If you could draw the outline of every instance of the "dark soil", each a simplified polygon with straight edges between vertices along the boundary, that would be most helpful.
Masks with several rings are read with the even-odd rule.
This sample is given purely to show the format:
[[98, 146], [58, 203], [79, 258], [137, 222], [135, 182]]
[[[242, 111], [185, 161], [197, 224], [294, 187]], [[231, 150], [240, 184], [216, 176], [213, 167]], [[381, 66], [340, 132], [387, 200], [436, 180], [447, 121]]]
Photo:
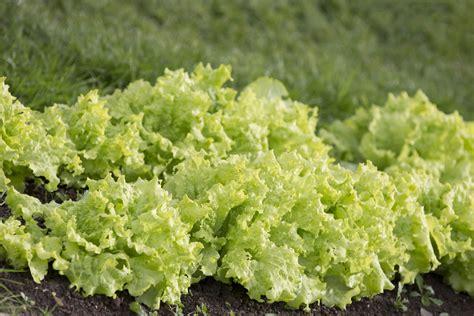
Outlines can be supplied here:
[[62, 203], [66, 200], [71, 200], [75, 201], [80, 198], [83, 192], [80, 190], [71, 188], [61, 185], [58, 187], [57, 191], [53, 192], [49, 192], [45, 189], [43, 185], [39, 184], [34, 179], [28, 179], [25, 183], [24, 193], [37, 198], [42, 202], [45, 203], [49, 202], [53, 200], [58, 203]]
[[[129, 306], [133, 302], [133, 298], [127, 293], [120, 293], [115, 299], [99, 295], [85, 298], [76, 290], [69, 288], [68, 280], [54, 271], [50, 272], [40, 285], [35, 283], [28, 272], [18, 272], [0, 273], [0, 282], [7, 286], [10, 291], [17, 294], [23, 293], [28, 300], [36, 302], [23, 313], [31, 315], [41, 314], [41, 310], [52, 310], [54, 315], [134, 315]], [[456, 294], [451, 288], [443, 283], [441, 277], [433, 273], [424, 276], [424, 284], [433, 287], [435, 297], [444, 303], [440, 306], [433, 304], [429, 306], [422, 306], [420, 296], [412, 297], [409, 293], [418, 292], [416, 285], [406, 286], [401, 298], [405, 300], [406, 311], [402, 311], [395, 303], [397, 294], [395, 290], [386, 292], [369, 299], [365, 298], [348, 306], [346, 310], [312, 304], [310, 315], [439, 315], [446, 312], [450, 315], [474, 315], [474, 299], [463, 293]], [[175, 306], [163, 305], [158, 312], [159, 315], [192, 314], [229, 315], [233, 314], [240, 315], [252, 314], [257, 315], [273, 314], [296, 315], [309, 315], [306, 312], [288, 309], [283, 303], [268, 304], [264, 302], [260, 303], [249, 299], [244, 288], [236, 284], [228, 285], [216, 281], [211, 278], [207, 278], [191, 286], [189, 294], [182, 297], [183, 308], [179, 308]], [[61, 188], [55, 193], [48, 193], [43, 189], [28, 181], [25, 192], [38, 198], [43, 201], [55, 200], [59, 202], [69, 199], [77, 199], [80, 195], [75, 190]], [[0, 218], [10, 217], [10, 212], [0, 199]], [[0, 288], [0, 302], [7, 293]], [[5, 264], [0, 264], [0, 268], [10, 268]]]
[[[17, 293], [23, 292], [29, 299], [35, 302], [35, 309], [24, 314], [39, 314], [40, 309], [54, 309], [53, 315], [134, 315], [129, 306], [134, 300], [126, 293], [121, 293], [115, 299], [99, 295], [85, 298], [78, 292], [70, 288], [67, 279], [51, 271], [41, 284], [35, 284], [28, 272], [14, 273], [0, 273], [1, 280], [12, 292]], [[440, 307], [433, 304], [429, 306], [423, 306], [419, 297], [413, 298], [408, 295], [413, 291], [417, 291], [416, 286], [407, 286], [403, 298], [409, 299], [405, 306], [409, 309], [404, 312], [395, 306], [396, 291], [389, 291], [369, 299], [363, 299], [348, 306], [345, 311], [335, 308], [330, 308], [313, 304], [310, 315], [438, 315], [443, 312], [453, 315], [474, 315], [474, 299], [465, 294], [457, 294], [449, 287], [443, 283], [441, 278], [433, 273], [424, 276], [425, 284], [432, 286], [435, 292], [435, 297], [444, 301]], [[271, 313], [289, 315], [309, 315], [306, 312], [288, 309], [283, 303], [266, 304], [257, 302], [249, 299], [244, 288], [238, 285], [226, 285], [209, 278], [191, 286], [190, 294], [182, 296], [183, 308], [179, 310], [176, 306], [163, 305], [158, 312], [159, 315], [175, 315], [178, 311], [186, 315], [196, 313], [200, 310], [206, 310], [209, 315], [230, 315], [232, 312], [237, 315], [246, 315], [250, 314], [263, 315]]]

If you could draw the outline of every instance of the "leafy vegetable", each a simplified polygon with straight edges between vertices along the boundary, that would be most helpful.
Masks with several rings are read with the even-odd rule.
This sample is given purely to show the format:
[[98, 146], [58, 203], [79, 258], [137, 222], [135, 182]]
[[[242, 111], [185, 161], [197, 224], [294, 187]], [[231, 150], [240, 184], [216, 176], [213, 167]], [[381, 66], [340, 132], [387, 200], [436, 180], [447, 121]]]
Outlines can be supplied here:
[[[151, 307], [158, 308], [160, 301], [175, 303], [179, 301], [181, 293], [185, 293], [191, 283], [191, 278], [198, 265], [201, 245], [189, 240], [189, 231], [192, 226], [188, 223], [183, 223], [177, 210], [172, 205], [171, 196], [160, 187], [157, 180], [139, 180], [130, 185], [121, 177], [116, 181], [109, 176], [100, 181], [88, 180], [87, 185], [89, 190], [79, 202], [67, 201], [60, 205], [53, 202], [42, 205], [37, 199], [19, 193], [13, 189], [8, 190], [7, 204], [11, 207], [14, 216], [2, 223], [0, 241], [10, 261], [16, 266], [29, 265], [34, 279], [39, 282], [47, 272], [48, 261], [52, 261], [54, 269], [67, 276], [74, 287], [82, 289], [84, 295], [101, 294], [112, 296], [118, 291], [126, 290]], [[40, 228], [35, 220], [40, 217], [44, 220], [44, 228]], [[15, 217], [20, 217], [26, 222], [23, 226]]]
[[336, 122], [327, 129], [322, 131], [321, 135], [334, 146], [334, 155], [339, 159], [351, 162], [369, 160], [390, 175], [398, 187], [409, 186], [411, 200], [415, 199], [424, 211], [430, 237], [438, 259], [442, 263], [439, 271], [444, 274], [447, 281], [458, 291], [465, 291], [474, 296], [474, 280], [471, 272], [474, 267], [474, 193], [473, 189], [474, 169], [474, 131], [472, 122], [464, 122], [457, 113], [447, 115], [437, 110], [423, 93], [419, 92], [413, 99], [404, 94], [398, 97], [390, 96], [384, 107], [375, 106], [368, 110], [361, 109], [352, 117], [343, 122]]
[[[224, 282], [238, 282], [246, 288], [250, 297], [257, 300], [283, 301], [298, 309], [314, 302], [343, 307], [356, 299], [377, 294], [394, 287], [391, 281], [398, 272], [402, 284], [414, 282], [417, 275], [439, 268], [455, 288], [473, 293], [470, 284], [473, 250], [473, 126], [456, 115], [446, 115], [436, 110], [423, 95], [390, 97], [386, 107], [361, 110], [345, 122], [337, 122], [321, 134], [331, 147], [315, 134], [317, 110], [287, 98], [287, 91], [281, 83], [269, 78], [260, 78], [239, 92], [223, 86], [230, 78], [230, 68], [198, 65], [192, 75], [181, 71], [168, 71], [152, 85], [144, 81], [134, 82], [126, 89], [101, 98], [95, 90], [83, 96], [72, 106], [53, 105], [41, 113], [25, 107], [11, 95], [2, 80], [0, 152], [0, 190], [5, 192], [13, 215], [0, 221], [0, 255], [15, 267], [29, 267], [35, 281], [41, 282], [50, 264], [86, 295], [101, 294], [112, 296], [124, 289], [151, 308], [158, 308], [161, 301], [177, 305], [191, 283], [209, 275]], [[22, 193], [22, 185], [27, 178], [33, 178], [50, 190], [65, 185], [86, 188], [80, 200], [45, 204]], [[329, 151], [345, 163], [336, 164]]]

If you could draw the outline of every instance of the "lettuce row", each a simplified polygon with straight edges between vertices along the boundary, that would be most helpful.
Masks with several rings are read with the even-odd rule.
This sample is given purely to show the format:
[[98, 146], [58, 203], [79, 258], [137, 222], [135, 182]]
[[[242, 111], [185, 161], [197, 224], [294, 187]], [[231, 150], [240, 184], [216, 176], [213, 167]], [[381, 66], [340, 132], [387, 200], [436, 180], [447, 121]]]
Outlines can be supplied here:
[[[222, 66], [216, 69], [199, 65], [191, 75], [182, 71], [168, 71], [152, 85], [143, 81], [134, 82], [126, 89], [102, 98], [95, 90], [83, 96], [72, 106], [53, 105], [41, 113], [25, 107], [11, 95], [2, 80], [0, 105], [0, 191], [7, 192], [7, 203], [13, 212], [11, 217], [0, 220], [0, 256], [16, 267], [29, 267], [35, 281], [40, 282], [50, 264], [86, 295], [101, 294], [112, 296], [118, 291], [127, 290], [148, 306], [158, 308], [161, 301], [175, 305], [191, 284], [209, 275], [221, 281], [241, 283], [254, 300], [285, 301], [294, 308], [306, 307], [314, 302], [343, 307], [355, 299], [374, 295], [394, 287], [390, 281], [399, 273], [403, 284], [412, 282], [417, 274], [439, 269], [456, 289], [472, 292], [469, 271], [473, 264], [472, 221], [473, 126], [456, 115], [446, 115], [436, 110], [423, 95], [390, 97], [385, 107], [358, 111], [354, 117], [334, 124], [316, 137], [317, 111], [287, 98], [286, 88], [278, 81], [262, 77], [239, 92], [222, 86], [230, 79], [230, 67]], [[24, 180], [32, 177], [52, 191], [60, 184], [87, 188], [80, 200], [44, 204], [22, 193]], [[332, 155], [343, 163], [337, 165]]]

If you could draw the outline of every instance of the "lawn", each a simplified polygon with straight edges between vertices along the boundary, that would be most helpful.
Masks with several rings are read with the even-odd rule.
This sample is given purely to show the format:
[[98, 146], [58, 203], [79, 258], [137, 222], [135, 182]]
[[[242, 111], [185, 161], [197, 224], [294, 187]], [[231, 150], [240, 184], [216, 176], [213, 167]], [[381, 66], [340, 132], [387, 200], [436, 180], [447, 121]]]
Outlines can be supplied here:
[[420, 88], [442, 109], [448, 112], [458, 110], [467, 119], [474, 119], [474, 109], [471, 102], [474, 98], [474, 21], [471, 15], [474, 9], [474, 0], [403, 1], [300, 1], [296, 4], [289, 1], [163, 1], [138, 0], [110, 1], [105, 0], [59, 1], [6, 0], [0, 3], [0, 74], [7, 77], [13, 94], [32, 107], [41, 108], [56, 102], [71, 103], [79, 95], [97, 87], [104, 95], [140, 77], [153, 82], [166, 68], [191, 70], [196, 63], [229, 64], [233, 67], [234, 85], [238, 88], [262, 75], [272, 76], [284, 82], [293, 98], [318, 107], [324, 121], [349, 116], [357, 106], [382, 103], [389, 92], [407, 91], [411, 94]]

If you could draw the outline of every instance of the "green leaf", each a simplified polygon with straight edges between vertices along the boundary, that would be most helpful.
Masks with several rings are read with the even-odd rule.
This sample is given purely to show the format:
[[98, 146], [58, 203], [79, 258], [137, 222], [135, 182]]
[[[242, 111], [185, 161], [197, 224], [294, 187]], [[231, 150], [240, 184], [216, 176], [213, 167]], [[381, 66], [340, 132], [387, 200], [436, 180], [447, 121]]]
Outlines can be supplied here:
[[440, 299], [435, 298], [431, 297], [433, 298], [430, 298], [431, 302], [432, 302], [436, 305], [439, 306], [443, 305], [444, 302]]

